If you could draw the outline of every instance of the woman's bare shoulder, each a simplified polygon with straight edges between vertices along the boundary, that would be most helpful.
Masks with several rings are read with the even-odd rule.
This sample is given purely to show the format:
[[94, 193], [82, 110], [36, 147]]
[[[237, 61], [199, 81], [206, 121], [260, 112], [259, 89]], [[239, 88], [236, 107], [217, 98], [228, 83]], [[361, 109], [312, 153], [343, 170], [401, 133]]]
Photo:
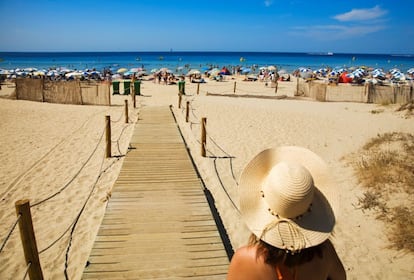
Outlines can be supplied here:
[[236, 251], [232, 258], [229, 269], [227, 279], [230, 280], [239, 279], [237, 280], [250, 279], [267, 279], [271, 270], [271, 268], [269, 272], [269, 266], [264, 263], [263, 257], [257, 256], [255, 246], [245, 246], [236, 250]]

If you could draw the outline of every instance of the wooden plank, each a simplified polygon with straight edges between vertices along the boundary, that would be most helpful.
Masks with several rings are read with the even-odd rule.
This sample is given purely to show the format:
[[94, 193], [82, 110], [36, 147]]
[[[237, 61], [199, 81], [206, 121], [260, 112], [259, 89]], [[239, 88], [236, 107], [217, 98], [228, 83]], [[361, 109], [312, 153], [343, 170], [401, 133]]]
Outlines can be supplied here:
[[82, 279], [225, 279], [229, 262], [222, 241], [205, 196], [202, 184], [194, 168], [171, 112], [168, 107], [144, 107], [130, 142], [132, 148], [126, 156], [121, 171], [112, 191], [103, 220], [90, 255], [88, 265], [84, 271]]

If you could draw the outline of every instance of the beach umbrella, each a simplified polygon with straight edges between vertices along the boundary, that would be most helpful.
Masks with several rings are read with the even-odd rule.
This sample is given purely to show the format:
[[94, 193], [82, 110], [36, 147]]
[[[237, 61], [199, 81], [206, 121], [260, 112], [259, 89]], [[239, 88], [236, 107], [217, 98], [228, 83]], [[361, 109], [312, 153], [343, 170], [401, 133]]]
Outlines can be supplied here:
[[247, 74], [251, 72], [251, 69], [249, 68], [242, 68], [241, 70], [242, 74]]
[[62, 67], [58, 69], [59, 72], [65, 74], [66, 73], [73, 72], [73, 70], [66, 68]]
[[173, 73], [171, 72], [173, 71], [168, 68], [165, 67], [158, 70], [160, 71], [157, 72], [166, 73]]
[[36, 76], [44, 76], [46, 73], [45, 72], [41, 70], [42, 71], [37, 71], [33, 72], [33, 74], [31, 75]]
[[29, 67], [30, 68], [25, 68], [23, 69], [25, 73], [26, 72], [34, 72], [38, 70], [39, 69], [35, 68]]
[[110, 77], [114, 80], [122, 79], [121, 78], [123, 77], [119, 74], [115, 74]]
[[313, 73], [311, 69], [309, 68], [301, 67], [297, 70], [299, 70], [299, 73], [302, 78], [306, 79], [311, 78]]
[[287, 74], [287, 70], [283, 69], [282, 69], [278, 71], [279, 76], [280, 75]]
[[11, 72], [9, 70], [1, 69], [0, 71], [0, 75], [9, 75]]
[[78, 72], [68, 72], [70, 73], [66, 73], [65, 76], [67, 78], [73, 78], [82, 76], [82, 74]]
[[202, 73], [197, 69], [191, 69], [191, 70], [187, 72], [187, 76], [194, 75], [198, 75]]
[[119, 68], [117, 71], [117, 73], [124, 73], [128, 71], [128, 69], [126, 68]]
[[414, 73], [414, 68], [409, 68], [411, 69], [407, 70], [407, 73], [411, 75], [413, 75]]
[[209, 71], [209, 75], [215, 77], [213, 76], [217, 76], [220, 72], [221, 70], [217, 68], [213, 68], [213, 69]]
[[273, 71], [277, 69], [275, 66], [271, 65], [272, 66], [268, 66], [267, 68], [269, 71]]

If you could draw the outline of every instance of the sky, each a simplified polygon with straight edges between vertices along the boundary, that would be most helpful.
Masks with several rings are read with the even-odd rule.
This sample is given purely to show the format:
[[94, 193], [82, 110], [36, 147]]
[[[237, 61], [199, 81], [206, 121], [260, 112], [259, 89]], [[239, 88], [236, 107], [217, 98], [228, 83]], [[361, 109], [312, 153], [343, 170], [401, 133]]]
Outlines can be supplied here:
[[170, 51], [249, 51], [292, 52], [380, 53], [385, 54], [414, 54], [414, 0], [386, 0], [382, 1], [360, 0], [325, 1], [317, 0], [226, 0], [219, 1], [173, 0], [35, 0], [0, 0], [0, 51]]

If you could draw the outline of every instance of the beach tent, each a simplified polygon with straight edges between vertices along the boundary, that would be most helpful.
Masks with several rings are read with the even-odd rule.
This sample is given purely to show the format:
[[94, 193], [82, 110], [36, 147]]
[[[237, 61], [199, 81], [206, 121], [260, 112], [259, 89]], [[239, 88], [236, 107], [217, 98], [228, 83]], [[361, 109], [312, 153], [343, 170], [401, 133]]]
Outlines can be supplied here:
[[225, 67], [223, 67], [220, 72], [220, 74], [225, 75], [231, 75], [230, 71]]

